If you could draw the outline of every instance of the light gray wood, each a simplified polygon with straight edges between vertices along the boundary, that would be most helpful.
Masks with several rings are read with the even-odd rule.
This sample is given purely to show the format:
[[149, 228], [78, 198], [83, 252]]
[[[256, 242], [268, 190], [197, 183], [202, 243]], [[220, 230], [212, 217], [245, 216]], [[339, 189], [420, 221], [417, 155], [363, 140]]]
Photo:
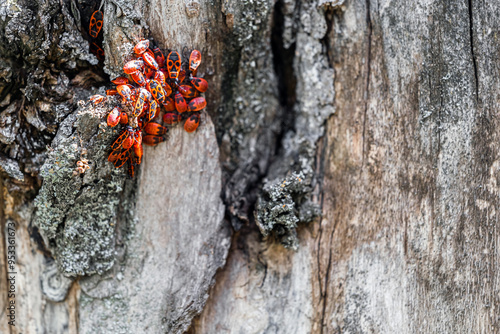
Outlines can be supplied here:
[[[157, 332], [163, 330], [170, 333], [181, 333], [187, 329], [193, 317], [201, 311], [207, 297], [207, 291], [212, 284], [216, 270], [224, 264], [230, 242], [230, 232], [223, 220], [224, 207], [219, 196], [221, 185], [218, 151], [211, 122], [207, 117], [195, 134], [189, 134], [179, 127], [171, 131], [170, 140], [154, 148], [146, 149], [139, 183], [134, 221], [123, 241], [126, 248], [123, 258], [108, 275], [80, 279], [84, 303], [80, 307], [80, 332], [85, 333], [114, 333], [118, 331], [143, 332], [150, 331]], [[141, 319], [141, 321], [130, 321], [130, 319]]]

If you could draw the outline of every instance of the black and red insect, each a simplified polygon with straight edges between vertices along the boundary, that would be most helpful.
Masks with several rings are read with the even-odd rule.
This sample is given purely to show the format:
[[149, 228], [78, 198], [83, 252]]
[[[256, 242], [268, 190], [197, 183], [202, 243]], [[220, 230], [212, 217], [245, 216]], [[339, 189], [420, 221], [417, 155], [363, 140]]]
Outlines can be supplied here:
[[147, 85], [147, 89], [158, 103], [161, 104], [165, 101], [166, 95], [161, 84], [156, 80], [150, 80]]
[[197, 127], [198, 128], [200, 121], [200, 114], [198, 113], [191, 115], [186, 121], [184, 125], [184, 129], [189, 133], [196, 131]]
[[189, 61], [189, 70], [193, 73], [191, 74], [196, 75], [197, 70], [201, 62], [201, 53], [197, 50], [193, 50], [191, 53]]
[[181, 68], [181, 58], [178, 52], [173, 51], [168, 55], [167, 60], [167, 67], [170, 79], [178, 79]]
[[90, 36], [94, 38], [97, 38], [103, 26], [103, 14], [100, 10], [96, 10], [92, 15], [90, 20], [89, 31]]
[[97, 43], [93, 42], [91, 42], [89, 47], [89, 51], [96, 56], [99, 61], [104, 61], [105, 57], [104, 51]]
[[165, 64], [165, 58], [162, 51], [157, 47], [156, 47], [151, 51], [153, 51], [155, 58], [155, 59], [157, 63], [160, 68], [163, 68]]
[[182, 119], [182, 118], [178, 113], [174, 112], [168, 112], [163, 115], [163, 121], [164, 123], [169, 125], [173, 125], [181, 121]]
[[184, 98], [193, 98], [197, 96], [198, 94], [198, 92], [192, 87], [188, 85], [182, 85], [178, 87], [178, 90]]
[[175, 101], [175, 107], [178, 112], [181, 113], [185, 112], [188, 108], [186, 101], [180, 92], [177, 92], [175, 95], [174, 99]]
[[150, 40], [140, 40], [134, 47], [134, 51], [137, 55], [141, 55], [148, 50], [150, 42], [148, 41]]
[[143, 139], [143, 143], [149, 146], [155, 146], [160, 143], [166, 140], [165, 139], [165, 138], [161, 136], [150, 135], [146, 135]]
[[161, 124], [157, 123], [151, 122], [147, 124], [144, 129], [146, 133], [150, 135], [161, 136], [167, 133], [168, 129], [164, 127]]
[[190, 81], [192, 84], [198, 91], [203, 93], [204, 92], [208, 89], [208, 85], [207, 81], [201, 78], [195, 77], [193, 77]]
[[109, 113], [107, 117], [107, 125], [111, 127], [115, 127], [116, 126], [120, 123], [121, 117], [121, 109], [118, 107], [114, 107]]
[[126, 149], [130, 148], [133, 145], [134, 141], [134, 134], [135, 132], [133, 128], [129, 126], [127, 126], [123, 132], [120, 135], [113, 143], [111, 146], [111, 150], [114, 151], [122, 147]]
[[188, 111], [198, 111], [206, 107], [206, 101], [204, 97], [198, 97], [191, 100], [188, 105], [187, 108]]

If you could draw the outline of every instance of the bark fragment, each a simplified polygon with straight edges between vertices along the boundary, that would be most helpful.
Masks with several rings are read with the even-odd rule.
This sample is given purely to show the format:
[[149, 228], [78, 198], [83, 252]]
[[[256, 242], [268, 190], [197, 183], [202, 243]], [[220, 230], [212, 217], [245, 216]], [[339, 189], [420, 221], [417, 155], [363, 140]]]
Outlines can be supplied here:
[[[280, 240], [287, 247], [296, 249], [298, 245], [295, 230], [295, 225], [299, 220], [300, 215], [307, 223], [311, 221], [319, 210], [317, 204], [311, 203], [310, 194], [317, 181], [315, 174], [315, 157], [316, 143], [324, 133], [324, 123], [334, 111], [333, 102], [335, 93], [333, 86], [334, 73], [328, 61], [328, 57], [322, 44], [322, 40], [327, 32], [327, 27], [324, 10], [317, 8], [312, 1], [302, 3], [298, 13], [289, 10], [284, 12], [298, 19], [294, 40], [296, 53], [293, 63], [294, 73], [297, 79], [297, 84], [295, 94], [295, 103], [292, 108], [294, 122], [290, 128], [285, 130], [278, 158], [271, 165], [264, 188], [264, 194], [260, 195], [256, 212], [257, 223], [266, 236], [274, 228], [285, 229], [276, 233], [285, 237]], [[285, 191], [296, 194], [291, 197], [294, 203], [290, 208], [292, 215], [284, 225], [282, 219], [278, 217], [284, 213], [269, 215], [269, 209], [283, 206], [280, 197], [270, 194], [269, 189], [273, 189], [279, 184], [287, 185], [291, 180], [299, 179], [298, 174], [302, 175], [300, 184], [302, 189], [298, 190], [293, 188]], [[286, 24], [283, 33], [283, 39], [289, 43], [292, 27]]]
[[[105, 116], [112, 103], [96, 108], [88, 102], [61, 124], [57, 135], [54, 139], [47, 159], [41, 171], [44, 182], [35, 201], [37, 212], [35, 223], [39, 228], [47, 243], [53, 249], [56, 261], [61, 272], [66, 276], [89, 275], [95, 273], [102, 273], [110, 268], [114, 262], [114, 226], [116, 222], [116, 212], [119, 206], [125, 179], [123, 169], [115, 169], [107, 160], [110, 145], [117, 135], [117, 130], [107, 127], [105, 123]], [[76, 164], [84, 156], [88, 157], [91, 168], [81, 175], [74, 175]]]

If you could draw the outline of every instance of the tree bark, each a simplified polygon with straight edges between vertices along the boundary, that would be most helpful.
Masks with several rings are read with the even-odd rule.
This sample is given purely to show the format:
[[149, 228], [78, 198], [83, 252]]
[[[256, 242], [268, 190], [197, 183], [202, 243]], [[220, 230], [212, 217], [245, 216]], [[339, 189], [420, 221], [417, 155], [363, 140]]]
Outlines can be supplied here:
[[[0, 4], [0, 73], [1, 216], [0, 271], [0, 333], [10, 333], [416, 333], [494, 333], [498, 330], [497, 215], [499, 165], [495, 110], [497, 103], [496, 30], [500, 9], [496, 3], [438, 0], [415, 3], [373, 0], [326, 1], [300, 0], [209, 1], [205, 0], [117, 0], [103, 3], [105, 63], [99, 63], [88, 51], [85, 21], [100, 4], [92, 0], [44, 1], [19, 1]], [[106, 161], [107, 149], [117, 133], [105, 126], [104, 116], [111, 104], [96, 108], [83, 102], [121, 72], [121, 66], [137, 38], [151, 37], [164, 49], [203, 51], [201, 73], [209, 83], [208, 106], [197, 133], [189, 135], [179, 127], [172, 129], [167, 142], [147, 150], [137, 179], [133, 182]], [[16, 260], [16, 327], [8, 326], [8, 254], [10, 224], [15, 224]], [[91, 162], [91, 169], [82, 177], [73, 175], [76, 161], [85, 155]]]

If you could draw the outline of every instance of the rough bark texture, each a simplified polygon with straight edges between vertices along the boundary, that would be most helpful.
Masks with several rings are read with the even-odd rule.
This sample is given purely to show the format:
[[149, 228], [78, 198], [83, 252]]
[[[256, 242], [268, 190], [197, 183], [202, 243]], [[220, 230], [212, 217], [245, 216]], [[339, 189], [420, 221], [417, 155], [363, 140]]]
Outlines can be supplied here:
[[[497, 131], [498, 42], [496, 38], [500, 6], [493, 2], [433, 0], [420, 2], [368, 0], [325, 1], [301, 0], [192, 0], [110, 1], [103, 4], [105, 64], [99, 64], [87, 50], [84, 22], [98, 4], [93, 1], [17, 1], [0, 4], [0, 145], [2, 242], [0, 246], [0, 333], [18, 333], [266, 333], [498, 333], [497, 229], [498, 176]], [[108, 78], [118, 75], [125, 58], [138, 37], [152, 37], [164, 49], [200, 49], [204, 55], [201, 72], [209, 82], [208, 107], [196, 135], [174, 128], [167, 143], [146, 151], [137, 181], [126, 181], [124, 175], [105, 162], [106, 149], [115, 134], [103, 125], [105, 110], [77, 103], [101, 88]], [[16, 327], [8, 326], [5, 311], [7, 303], [7, 224], [16, 223], [17, 261]], [[82, 177], [72, 175], [75, 164], [85, 152], [93, 167]]]
[[[495, 138], [496, 79], [498, 71], [491, 61], [496, 55], [495, 27], [499, 8], [486, 3], [437, 1], [416, 3], [368, 1], [350, 1], [326, 16], [331, 28], [326, 37], [329, 59], [335, 70], [335, 106], [337, 114], [329, 120], [327, 135], [317, 149], [319, 175], [324, 175], [321, 189], [322, 217], [319, 224], [299, 234], [303, 247], [282, 267], [283, 255], [256, 238], [240, 235], [242, 241], [232, 248], [225, 271], [216, 279], [218, 283], [203, 313], [195, 323], [196, 332], [363, 333], [492, 333], [498, 331], [498, 282], [495, 267], [497, 252], [495, 244], [499, 234], [495, 230], [498, 168]], [[249, 317], [233, 317], [230, 309], [244, 309]]]

